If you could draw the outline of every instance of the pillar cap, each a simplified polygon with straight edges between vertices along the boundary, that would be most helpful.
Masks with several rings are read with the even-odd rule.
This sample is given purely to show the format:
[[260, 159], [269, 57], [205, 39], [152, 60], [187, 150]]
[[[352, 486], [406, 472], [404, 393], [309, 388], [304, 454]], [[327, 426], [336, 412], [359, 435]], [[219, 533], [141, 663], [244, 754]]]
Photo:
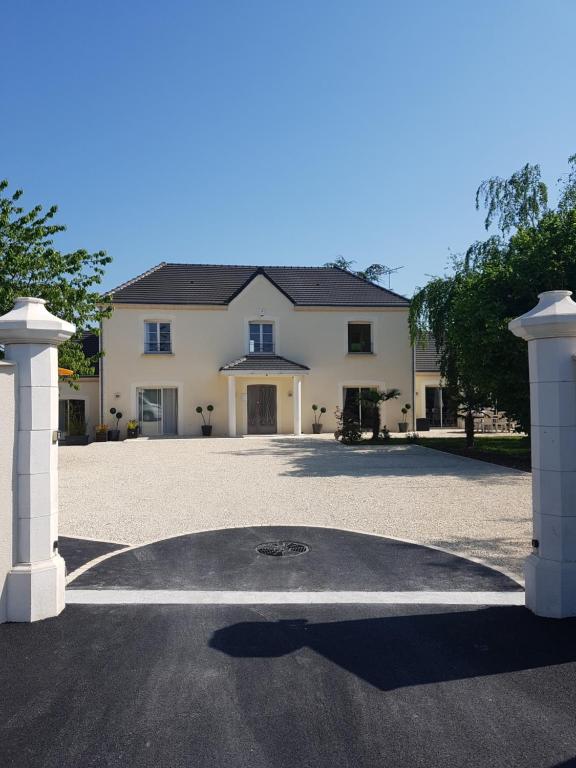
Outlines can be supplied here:
[[53, 315], [47, 310], [45, 300], [34, 297], [19, 297], [15, 299], [14, 308], [0, 318], [0, 342], [8, 344], [44, 343], [57, 345], [68, 339], [75, 333], [76, 326]]
[[509, 322], [508, 327], [512, 333], [528, 341], [535, 339], [570, 337], [576, 337], [576, 303], [571, 299], [572, 291], [566, 290], [547, 291], [539, 294], [539, 302], [532, 310]]

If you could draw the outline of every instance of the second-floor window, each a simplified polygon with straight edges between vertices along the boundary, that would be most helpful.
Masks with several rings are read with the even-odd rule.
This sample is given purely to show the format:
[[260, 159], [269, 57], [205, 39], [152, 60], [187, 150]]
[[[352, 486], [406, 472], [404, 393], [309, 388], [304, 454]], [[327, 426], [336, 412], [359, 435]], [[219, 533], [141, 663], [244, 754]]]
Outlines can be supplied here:
[[369, 323], [348, 323], [348, 354], [370, 354], [373, 352], [372, 333], [372, 325]]
[[260, 354], [265, 353], [274, 354], [274, 325], [270, 322], [250, 322], [249, 327], [249, 353]]
[[172, 349], [171, 342], [171, 324], [168, 322], [145, 321], [145, 353], [150, 354], [163, 354], [171, 353]]

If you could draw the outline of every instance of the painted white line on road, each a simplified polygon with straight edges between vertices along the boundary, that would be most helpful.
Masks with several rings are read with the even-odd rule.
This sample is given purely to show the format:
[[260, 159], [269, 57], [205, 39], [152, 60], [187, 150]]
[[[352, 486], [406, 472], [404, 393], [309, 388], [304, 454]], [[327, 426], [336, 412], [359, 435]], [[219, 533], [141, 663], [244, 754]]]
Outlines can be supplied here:
[[485, 591], [389, 591], [385, 592], [365, 591], [202, 591], [189, 590], [67, 589], [66, 595], [66, 604], [122, 605], [127, 604], [160, 605], [178, 604], [199, 605], [267, 605], [300, 604], [309, 605], [332, 604], [354, 604], [393, 605], [397, 604], [434, 605], [479, 605], [524, 606], [524, 591], [495, 592]]

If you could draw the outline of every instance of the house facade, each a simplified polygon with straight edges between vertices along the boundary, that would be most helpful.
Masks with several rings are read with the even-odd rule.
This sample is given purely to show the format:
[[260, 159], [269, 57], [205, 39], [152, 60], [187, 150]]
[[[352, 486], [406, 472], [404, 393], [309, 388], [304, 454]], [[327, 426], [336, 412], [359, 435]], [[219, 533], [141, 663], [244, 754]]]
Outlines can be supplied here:
[[203, 421], [195, 408], [212, 405], [211, 421], [214, 436], [237, 436], [255, 434], [299, 434], [312, 432], [313, 404], [327, 408], [322, 420], [326, 432], [336, 429], [336, 409], [355, 410], [361, 423], [370, 420], [362, 396], [366, 389], [400, 388], [402, 398], [382, 405], [382, 421], [393, 427], [402, 419], [400, 408], [404, 402], [413, 402], [413, 358], [408, 329], [408, 299], [337, 268], [291, 267], [250, 267], [164, 263], [110, 292], [115, 311], [102, 324], [100, 342], [103, 352], [98, 381], [81, 382], [79, 392], [66, 393], [70, 399], [85, 399], [90, 432], [94, 429], [94, 389], [98, 394], [98, 421], [111, 424], [110, 408], [122, 412], [124, 419], [137, 419], [143, 436], [200, 434]]

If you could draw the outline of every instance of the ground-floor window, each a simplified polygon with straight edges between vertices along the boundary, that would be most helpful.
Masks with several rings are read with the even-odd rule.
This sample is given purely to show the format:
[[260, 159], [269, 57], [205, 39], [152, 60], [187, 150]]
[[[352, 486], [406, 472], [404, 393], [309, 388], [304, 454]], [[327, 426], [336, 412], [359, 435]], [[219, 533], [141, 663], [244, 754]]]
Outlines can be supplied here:
[[425, 386], [426, 416], [431, 427], [451, 427], [456, 426], [457, 416], [457, 409], [453, 401], [445, 387], [437, 387]]
[[78, 399], [59, 400], [59, 431], [63, 437], [70, 435], [83, 435], [86, 431], [85, 406], [85, 401]]
[[372, 416], [374, 406], [366, 402], [365, 398], [368, 393], [377, 389], [376, 387], [344, 387], [343, 410], [345, 413], [349, 414], [364, 428], [368, 429], [372, 427]]
[[138, 416], [141, 434], [151, 436], [177, 434], [177, 417], [178, 401], [176, 388], [139, 388], [137, 393], [138, 397]]

